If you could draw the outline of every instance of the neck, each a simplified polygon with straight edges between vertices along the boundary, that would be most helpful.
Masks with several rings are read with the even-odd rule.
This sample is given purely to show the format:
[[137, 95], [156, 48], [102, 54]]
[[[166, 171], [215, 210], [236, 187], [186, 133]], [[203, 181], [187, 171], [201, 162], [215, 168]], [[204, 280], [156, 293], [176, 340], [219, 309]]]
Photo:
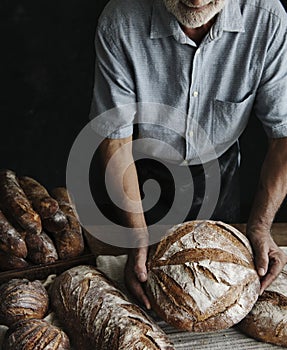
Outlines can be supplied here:
[[181, 27], [185, 34], [192, 40], [198, 44], [200, 44], [200, 43], [209, 31], [213, 24], [214, 24], [216, 17], [215, 17], [210, 20], [210, 21], [203, 25], [199, 27], [195, 28], [190, 28], [183, 25], [181, 25]]

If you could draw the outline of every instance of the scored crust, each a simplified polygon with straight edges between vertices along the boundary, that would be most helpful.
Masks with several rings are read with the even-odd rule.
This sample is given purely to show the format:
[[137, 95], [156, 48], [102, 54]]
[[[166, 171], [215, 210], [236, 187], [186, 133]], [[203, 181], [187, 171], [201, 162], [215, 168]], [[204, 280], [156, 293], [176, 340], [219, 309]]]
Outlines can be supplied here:
[[248, 335], [259, 340], [279, 345], [287, 346], [287, 267], [286, 265], [278, 277], [264, 292], [259, 298], [251, 311], [238, 325], [239, 329]]
[[94, 267], [85, 265], [72, 268], [68, 270], [56, 278], [51, 289], [51, 296], [52, 306], [76, 348], [79, 349], [92, 350], [96, 348], [107, 349], [139, 349], [162, 350], [173, 350], [174, 348], [168, 338], [164, 333], [138, 306], [130, 303], [122, 292], [102, 273]]
[[206, 221], [191, 221], [173, 227], [155, 248], [151, 250], [148, 262], [148, 270], [147, 293], [153, 308], [165, 321], [180, 329], [199, 332], [214, 331], [228, 328], [237, 323], [248, 314], [258, 297], [260, 288], [259, 278], [254, 267], [251, 247], [248, 240], [242, 233], [230, 226], [220, 222]]

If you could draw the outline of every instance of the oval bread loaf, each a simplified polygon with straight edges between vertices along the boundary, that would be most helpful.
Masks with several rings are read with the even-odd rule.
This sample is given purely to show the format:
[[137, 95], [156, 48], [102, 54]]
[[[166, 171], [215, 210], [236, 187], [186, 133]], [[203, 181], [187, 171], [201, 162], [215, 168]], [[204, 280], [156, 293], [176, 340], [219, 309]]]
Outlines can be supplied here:
[[31, 203], [35, 211], [40, 215], [41, 219], [49, 218], [55, 214], [59, 208], [58, 202], [50, 196], [48, 192], [45, 187], [40, 184], [40, 183], [33, 178], [26, 176], [18, 178], [18, 180], [20, 185], [24, 191], [27, 197]]
[[70, 350], [70, 345], [69, 340], [67, 336], [63, 331], [47, 322], [43, 320], [35, 319], [30, 319], [28, 320], [22, 320], [16, 323], [9, 329], [5, 335], [4, 340], [3, 349], [8, 350], [53, 350]]
[[58, 259], [58, 255], [54, 243], [50, 237], [43, 230], [40, 234], [36, 235], [32, 233], [28, 232], [25, 239], [28, 249], [28, 257], [33, 263], [38, 264], [45, 264], [54, 262]]
[[67, 189], [62, 187], [57, 187], [59, 188], [54, 188], [51, 192], [53, 196], [58, 202], [61, 210], [65, 216], [67, 220], [67, 224], [63, 230], [53, 235], [58, 254], [60, 259], [69, 259], [78, 256], [82, 254], [84, 250], [84, 240], [80, 223], [75, 207], [69, 194]]
[[147, 293], [153, 308], [164, 320], [179, 329], [199, 332], [214, 331], [231, 327], [245, 317], [252, 308], [258, 297], [260, 288], [260, 282], [253, 263], [252, 251], [249, 242], [243, 234], [232, 227], [221, 222], [207, 221], [191, 221], [173, 227], [155, 248], [151, 249], [148, 264]]
[[26, 279], [13, 279], [5, 283], [0, 286], [0, 324], [10, 326], [16, 322], [23, 319], [39, 318], [39, 319], [44, 317], [48, 309], [49, 301], [48, 293], [40, 281], [36, 280], [32, 282]]
[[10, 170], [0, 170], [0, 198], [1, 204], [4, 208], [15, 220], [22, 228], [28, 232], [39, 234], [42, 230], [42, 225], [41, 220], [39, 214], [35, 212], [25, 193], [24, 192], [19, 183], [15, 173]]
[[287, 347], [287, 266], [285, 266], [283, 270], [276, 279], [263, 293], [258, 299], [250, 313], [239, 323], [239, 328], [248, 335], [262, 341], [272, 343], [278, 345], [282, 345]]
[[99, 271], [95, 268], [90, 266], [77, 266], [65, 272], [54, 280], [50, 293], [52, 306], [55, 311], [58, 318], [63, 324], [66, 331], [72, 341], [72, 345], [77, 349], [93, 350], [96, 349], [124, 350], [131, 349], [138, 350], [142, 349], [157, 350], [161, 349], [168, 350], [174, 349], [167, 337], [156, 324], [152, 322], [144, 312], [136, 305], [130, 303], [122, 293]]

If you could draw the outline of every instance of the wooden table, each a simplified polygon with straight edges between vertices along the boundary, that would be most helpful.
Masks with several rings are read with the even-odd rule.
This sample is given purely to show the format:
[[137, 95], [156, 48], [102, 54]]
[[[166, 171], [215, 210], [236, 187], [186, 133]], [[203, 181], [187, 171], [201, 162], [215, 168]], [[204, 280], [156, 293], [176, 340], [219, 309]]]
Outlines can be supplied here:
[[[287, 223], [274, 223], [272, 226], [271, 233], [274, 240], [279, 246], [287, 246]], [[233, 224], [232, 226], [236, 227], [239, 230], [245, 234], [246, 224]]]

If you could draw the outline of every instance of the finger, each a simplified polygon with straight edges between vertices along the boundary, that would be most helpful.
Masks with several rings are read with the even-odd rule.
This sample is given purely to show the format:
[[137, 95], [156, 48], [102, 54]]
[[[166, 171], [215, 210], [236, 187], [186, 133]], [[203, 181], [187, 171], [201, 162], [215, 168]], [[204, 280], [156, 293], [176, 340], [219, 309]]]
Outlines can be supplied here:
[[254, 244], [253, 247], [255, 258], [255, 265], [259, 276], [262, 277], [267, 273], [269, 261], [269, 257], [268, 252], [269, 254], [269, 249], [267, 244], [262, 244], [258, 243], [260, 244]]
[[149, 309], [151, 308], [150, 303], [147, 296], [146, 295], [140, 283], [135, 283], [134, 288], [135, 294], [139, 301], [143, 303], [147, 309]]
[[144, 248], [139, 248], [135, 250], [134, 255], [134, 271], [137, 277], [140, 282], [145, 282], [147, 279], [147, 267], [146, 269], [147, 251], [148, 253], [147, 247], [142, 247]]
[[267, 287], [277, 278], [285, 264], [285, 261], [282, 261], [282, 259], [280, 259], [280, 256], [273, 256], [275, 257], [271, 257], [270, 260], [269, 270], [268, 272], [263, 279], [262, 278], [261, 285], [260, 294], [262, 294]]
[[148, 309], [152, 308], [151, 307], [150, 303], [147, 296], [146, 295], [141, 284], [140, 283], [137, 279], [136, 277], [130, 277], [127, 285], [131, 293]]

